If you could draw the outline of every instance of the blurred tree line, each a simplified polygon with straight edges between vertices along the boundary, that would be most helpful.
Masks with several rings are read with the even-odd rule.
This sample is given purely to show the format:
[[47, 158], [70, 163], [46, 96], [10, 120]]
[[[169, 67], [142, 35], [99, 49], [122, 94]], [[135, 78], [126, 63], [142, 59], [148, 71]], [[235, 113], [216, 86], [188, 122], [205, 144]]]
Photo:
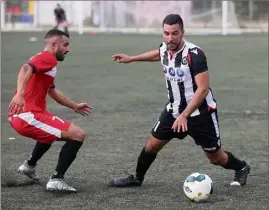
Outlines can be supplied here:
[[243, 20], [268, 20], [268, 15], [269, 1], [259, 1], [251, 0], [249, 1], [234, 1], [236, 10], [237, 17]]
[[[268, 0], [261, 0], [263, 1], [257, 0], [233, 0], [235, 7], [235, 11], [238, 19], [241, 20], [268, 20], [268, 16], [269, 2]], [[220, 8], [222, 3], [221, 1], [207, 0], [192, 0], [194, 10], [196, 9], [200, 11], [198, 12], [208, 11], [209, 9], [213, 9], [214, 7], [219, 8]]]

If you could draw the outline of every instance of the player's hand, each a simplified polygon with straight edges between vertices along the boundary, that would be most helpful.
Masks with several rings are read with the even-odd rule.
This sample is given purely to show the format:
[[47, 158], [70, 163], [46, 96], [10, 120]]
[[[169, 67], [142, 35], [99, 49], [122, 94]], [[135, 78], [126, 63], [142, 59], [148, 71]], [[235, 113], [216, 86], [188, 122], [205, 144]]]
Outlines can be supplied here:
[[112, 56], [113, 60], [113, 61], [117, 61], [119, 63], [129, 63], [133, 61], [131, 56], [124, 54], [116, 54]]
[[173, 124], [172, 128], [174, 132], [176, 132], [180, 133], [182, 130], [182, 132], [186, 132], [188, 130], [187, 123], [187, 118], [185, 116], [181, 115], [175, 120], [175, 122]]
[[91, 113], [92, 111], [92, 107], [86, 103], [78, 103], [74, 109], [74, 111], [84, 116], [85, 116]]
[[14, 114], [18, 114], [24, 111], [25, 101], [23, 96], [19, 95], [16, 94], [12, 99], [10, 104], [9, 107], [10, 112]]

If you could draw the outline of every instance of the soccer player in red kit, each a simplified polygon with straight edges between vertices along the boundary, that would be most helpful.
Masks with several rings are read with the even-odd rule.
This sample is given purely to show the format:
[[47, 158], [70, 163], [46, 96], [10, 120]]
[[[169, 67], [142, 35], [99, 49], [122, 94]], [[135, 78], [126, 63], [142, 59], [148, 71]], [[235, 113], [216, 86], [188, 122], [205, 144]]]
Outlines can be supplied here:
[[47, 94], [58, 103], [82, 115], [88, 115], [93, 108], [86, 103], [76, 103], [64, 95], [60, 90], [56, 88], [54, 81], [57, 71], [57, 62], [64, 60], [65, 56], [69, 51], [69, 35], [57, 29], [51, 29], [46, 35], [44, 39], [45, 49], [41, 52], [35, 55], [26, 63], [22, 66], [18, 75], [16, 92], [9, 106], [9, 120], [10, 124], [15, 131], [21, 135], [36, 140], [36, 144], [29, 159], [19, 167], [18, 171], [34, 180], [39, 180], [36, 170], [37, 161], [48, 151], [54, 141], [61, 140], [65, 142], [60, 152], [58, 162], [55, 171], [49, 180], [46, 186], [46, 190], [57, 191], [76, 191], [76, 189], [68, 185], [64, 180], [64, 174], [75, 159], [80, 148], [85, 138], [85, 132], [80, 128], [70, 122], [60, 118], [47, 111], [46, 106], [46, 98]]

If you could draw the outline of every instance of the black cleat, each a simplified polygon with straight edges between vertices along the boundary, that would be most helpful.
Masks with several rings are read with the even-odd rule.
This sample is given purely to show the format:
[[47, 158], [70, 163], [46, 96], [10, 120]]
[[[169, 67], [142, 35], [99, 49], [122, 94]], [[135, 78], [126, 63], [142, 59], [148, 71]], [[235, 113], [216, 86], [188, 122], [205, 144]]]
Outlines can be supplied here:
[[116, 187], [132, 187], [141, 186], [143, 181], [138, 180], [136, 176], [132, 175], [126, 175], [128, 176], [118, 178], [116, 179], [111, 180], [109, 184], [109, 186]]
[[233, 182], [230, 183], [231, 186], [242, 186], [246, 184], [248, 175], [250, 172], [250, 167], [246, 162], [246, 166], [242, 169], [238, 171], [235, 171], [235, 177], [233, 181]]

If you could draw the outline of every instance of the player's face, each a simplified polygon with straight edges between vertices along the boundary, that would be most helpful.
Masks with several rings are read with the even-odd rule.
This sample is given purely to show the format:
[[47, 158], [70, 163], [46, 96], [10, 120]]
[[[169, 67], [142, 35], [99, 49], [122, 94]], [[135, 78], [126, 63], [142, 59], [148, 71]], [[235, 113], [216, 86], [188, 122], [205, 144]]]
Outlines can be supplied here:
[[57, 45], [56, 54], [56, 59], [59, 61], [63, 61], [65, 57], [66, 54], [70, 51], [69, 44], [69, 38], [68, 38], [64, 36], [62, 36], [58, 41]]
[[184, 34], [184, 30], [182, 30], [180, 25], [178, 24], [171, 25], [165, 24], [164, 23], [163, 30], [163, 37], [164, 41], [166, 44], [169, 50], [174, 51], [178, 50], [180, 44], [183, 36]]

